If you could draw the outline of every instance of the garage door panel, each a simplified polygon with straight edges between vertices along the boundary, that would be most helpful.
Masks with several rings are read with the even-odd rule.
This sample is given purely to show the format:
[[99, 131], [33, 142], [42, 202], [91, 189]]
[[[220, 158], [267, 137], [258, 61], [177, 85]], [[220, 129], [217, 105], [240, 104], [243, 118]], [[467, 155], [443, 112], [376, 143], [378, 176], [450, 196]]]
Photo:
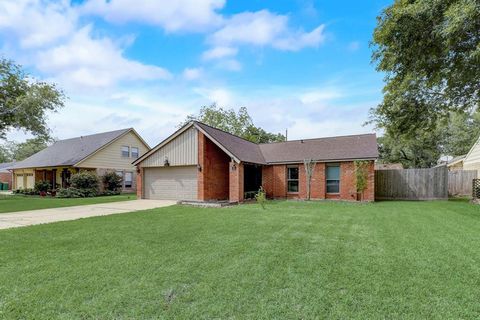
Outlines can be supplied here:
[[149, 199], [186, 200], [197, 200], [197, 170], [195, 166], [187, 166], [185, 167], [173, 167], [151, 168], [145, 168], [144, 177], [145, 198]]

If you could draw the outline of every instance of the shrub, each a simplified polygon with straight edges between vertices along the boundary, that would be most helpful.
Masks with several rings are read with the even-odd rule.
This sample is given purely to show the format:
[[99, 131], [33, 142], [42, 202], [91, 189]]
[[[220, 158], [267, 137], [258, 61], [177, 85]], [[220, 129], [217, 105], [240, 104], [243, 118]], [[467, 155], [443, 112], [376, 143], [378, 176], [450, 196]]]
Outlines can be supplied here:
[[42, 192], [48, 192], [50, 189], [51, 191], [51, 185], [48, 181], [42, 180], [35, 183], [34, 190], [39, 193]]
[[355, 161], [355, 165], [356, 185], [356, 189], [357, 193], [363, 194], [363, 193], [366, 189], [368, 185], [368, 169], [369, 163], [368, 161], [364, 161], [358, 160], [360, 161]]
[[84, 171], [76, 174], [72, 175], [70, 180], [71, 184], [71, 188], [77, 189], [81, 191], [84, 195], [84, 197], [92, 197], [98, 195], [99, 189], [99, 178], [94, 172]]
[[18, 189], [14, 190], [15, 195], [16, 194], [25, 195], [35, 195], [39, 193], [35, 191], [36, 190], [29, 188], [25, 188], [27, 189]]
[[122, 189], [122, 185], [123, 179], [119, 175], [114, 172], [107, 172], [102, 176], [102, 180], [104, 187], [106, 191], [115, 192], [112, 194], [119, 194], [121, 189]]
[[99, 179], [97, 175], [92, 172], [85, 171], [72, 175], [70, 180], [71, 182], [71, 187], [59, 189], [56, 194], [57, 197], [62, 198], [73, 198], [94, 197], [98, 195], [99, 191]]
[[260, 188], [256, 195], [255, 196], [256, 201], [261, 205], [262, 209], [266, 210], [266, 202], [267, 202], [265, 190], [264, 191], [263, 187], [260, 187]]
[[61, 188], [57, 190], [56, 197], [61, 198], [81, 198], [85, 197], [84, 193], [82, 190], [71, 187], [67, 188]]

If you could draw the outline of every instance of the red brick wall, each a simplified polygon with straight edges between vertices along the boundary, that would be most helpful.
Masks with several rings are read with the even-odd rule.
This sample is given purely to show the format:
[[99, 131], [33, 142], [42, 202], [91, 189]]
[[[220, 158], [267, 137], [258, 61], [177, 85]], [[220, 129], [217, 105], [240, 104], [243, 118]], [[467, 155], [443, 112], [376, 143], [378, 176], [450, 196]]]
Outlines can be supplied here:
[[8, 172], [2, 173], [4, 172], [0, 173], [0, 182], [7, 182], [9, 186], [9, 190], [13, 189], [12, 188], [12, 173]]
[[229, 167], [229, 201], [233, 203], [242, 202], [244, 197], [244, 169], [243, 164], [239, 164], [234, 162], [230, 162]]
[[356, 200], [356, 188], [355, 167], [354, 162], [340, 162], [340, 199], [345, 200]]
[[286, 166], [284, 165], [274, 165], [273, 168], [273, 197], [276, 198], [282, 198], [286, 197], [287, 190], [286, 179]]
[[374, 161], [370, 161], [368, 169], [368, 178], [367, 189], [364, 191], [363, 196], [363, 201], [374, 201], [375, 197], [374, 185], [375, 175]]
[[230, 159], [228, 155], [206, 137], [203, 133], [199, 132], [198, 141], [198, 160], [202, 170], [198, 172], [198, 199], [202, 201], [211, 200], [226, 200], [229, 196], [229, 163]]
[[265, 191], [268, 198], [273, 198], [273, 166], [263, 166], [262, 169], [262, 186]]
[[143, 168], [139, 166], [137, 166], [136, 183], [136, 190], [137, 198], [139, 199], [143, 199]]
[[[340, 194], [336, 195], [326, 195], [326, 163], [317, 163], [311, 181], [311, 199], [331, 199], [356, 200], [356, 188], [355, 167], [354, 162], [340, 162]], [[294, 198], [307, 199], [306, 176], [304, 165], [299, 163], [299, 194], [287, 194], [286, 177], [286, 165], [264, 166], [262, 172], [262, 184], [269, 198]], [[369, 165], [368, 182], [368, 187], [364, 192], [363, 201], [374, 201], [374, 163], [372, 160]]]

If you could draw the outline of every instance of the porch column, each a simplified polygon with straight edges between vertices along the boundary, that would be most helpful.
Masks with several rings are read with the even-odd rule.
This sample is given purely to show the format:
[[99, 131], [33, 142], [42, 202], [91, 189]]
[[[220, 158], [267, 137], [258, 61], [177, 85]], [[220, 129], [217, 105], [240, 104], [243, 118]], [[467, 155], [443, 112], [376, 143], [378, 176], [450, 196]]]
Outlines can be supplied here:
[[244, 168], [242, 163], [237, 163], [234, 161], [229, 162], [229, 202], [236, 203], [243, 202], [244, 198]]

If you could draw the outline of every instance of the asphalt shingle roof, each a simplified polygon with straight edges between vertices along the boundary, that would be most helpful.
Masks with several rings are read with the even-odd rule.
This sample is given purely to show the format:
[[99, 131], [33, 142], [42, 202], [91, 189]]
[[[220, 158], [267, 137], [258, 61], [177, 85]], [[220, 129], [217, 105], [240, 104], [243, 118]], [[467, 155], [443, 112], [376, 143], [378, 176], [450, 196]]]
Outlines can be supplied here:
[[13, 162], [7, 162], [5, 163], [0, 163], [0, 172], [8, 172], [8, 169], [15, 163]]
[[375, 134], [368, 134], [344, 136], [299, 140], [273, 143], [263, 144], [256, 144], [231, 134], [199, 122], [194, 122], [198, 126], [241, 161], [260, 164], [264, 164], [296, 162], [302, 162], [306, 159], [311, 159], [317, 161], [333, 161], [363, 159], [374, 159], [378, 157], [378, 148]]
[[10, 168], [14, 169], [27, 168], [61, 166], [69, 166], [77, 163], [112, 141], [132, 129], [128, 129], [125, 129], [102, 133], [62, 140], [56, 142], [50, 146], [22, 161], [14, 163]]
[[199, 122], [195, 122], [196, 126], [197, 125], [241, 161], [246, 162], [262, 164], [265, 164], [265, 160], [260, 149], [259, 145], [251, 142], [239, 137], [234, 135]]
[[354, 135], [290, 141], [275, 143], [261, 144], [260, 148], [267, 163], [296, 162], [303, 162], [304, 158], [319, 161], [351, 160], [358, 159], [369, 159], [378, 157], [378, 148], [375, 134], [363, 134], [361, 135]]

